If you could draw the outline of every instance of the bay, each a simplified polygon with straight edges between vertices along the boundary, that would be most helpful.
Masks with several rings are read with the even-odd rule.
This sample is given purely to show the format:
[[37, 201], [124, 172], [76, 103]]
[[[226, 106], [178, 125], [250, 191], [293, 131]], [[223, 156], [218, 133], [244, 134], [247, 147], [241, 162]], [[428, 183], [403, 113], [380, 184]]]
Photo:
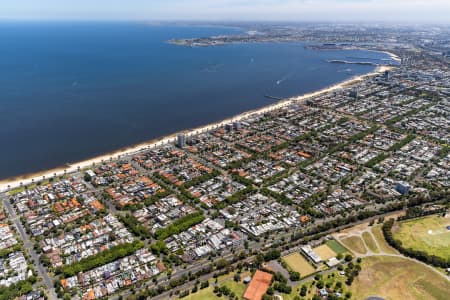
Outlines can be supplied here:
[[185, 129], [207, 124], [253, 109], [271, 104], [273, 100], [265, 98], [266, 94], [278, 97], [288, 97], [317, 90], [357, 75], [371, 72], [375, 67], [368, 65], [329, 64], [327, 60], [385, 59], [390, 57], [383, 53], [355, 50], [347, 51], [339, 50], [319, 51], [308, 49], [301, 43], [238, 44], [215, 47], [183, 47], [167, 43], [168, 39], [240, 33], [239, 29], [220, 27], [190, 26], [162, 26], [134, 23], [110, 23], [78, 22], [71, 23], [5, 22], [0, 24], [0, 179], [43, 170], [92, 157], [126, 146], [138, 143]]

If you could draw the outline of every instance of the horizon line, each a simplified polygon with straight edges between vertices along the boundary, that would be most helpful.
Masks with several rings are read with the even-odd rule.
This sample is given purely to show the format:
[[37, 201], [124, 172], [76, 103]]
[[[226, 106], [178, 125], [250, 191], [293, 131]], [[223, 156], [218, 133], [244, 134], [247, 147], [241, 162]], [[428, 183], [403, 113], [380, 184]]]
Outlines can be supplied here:
[[91, 23], [95, 22], [100, 23], [145, 23], [149, 24], [156, 23], [199, 23], [208, 25], [221, 24], [282, 24], [329, 24], [352, 25], [360, 24], [365, 25], [392, 25], [397, 26], [401, 25], [408, 26], [418, 25], [433, 26], [450, 26], [450, 21], [446, 22], [436, 21], [401, 21], [375, 20], [365, 21], [361, 20], [349, 21], [336, 20], [332, 21], [328, 20], [263, 20], [259, 19], [227, 20], [221, 20], [213, 19], [209, 20], [203, 19], [128, 19], [82, 18], [50, 18], [46, 19], [40, 18], [8, 18], [0, 17], [0, 23], [68, 23], [72, 22], [79, 23]]

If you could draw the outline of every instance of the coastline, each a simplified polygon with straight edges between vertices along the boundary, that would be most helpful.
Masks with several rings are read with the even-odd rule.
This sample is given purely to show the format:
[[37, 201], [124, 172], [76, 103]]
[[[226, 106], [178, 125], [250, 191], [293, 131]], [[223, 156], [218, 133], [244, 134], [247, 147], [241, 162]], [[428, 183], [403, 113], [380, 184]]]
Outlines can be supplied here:
[[368, 50], [366, 51], [370, 51], [377, 52], [386, 54], [393, 60], [399, 62], [401, 62], [401, 58], [397, 55], [391, 52], [383, 50]]
[[[175, 141], [177, 134], [183, 132], [189, 135], [194, 135], [204, 131], [208, 131], [234, 121], [239, 121], [247, 118], [253, 115], [266, 113], [278, 109], [296, 102], [304, 101], [310, 98], [331, 92], [359, 82], [365, 79], [382, 73], [387, 70], [391, 70], [393, 66], [378, 66], [372, 72], [361, 75], [355, 76], [349, 79], [321, 89], [316, 91], [297, 96], [290, 97], [257, 109], [247, 111], [226, 119], [195, 128], [187, 129], [131, 146], [122, 148], [102, 155], [77, 162], [71, 163], [66, 166], [58, 167], [33, 173], [23, 175], [0, 180], [0, 192], [4, 192], [37, 182], [54, 177], [72, 173], [93, 166], [93, 164], [99, 164], [105, 161], [117, 159], [122, 156], [129, 156], [145, 150]], [[390, 52], [382, 51], [388, 54], [396, 56]]]

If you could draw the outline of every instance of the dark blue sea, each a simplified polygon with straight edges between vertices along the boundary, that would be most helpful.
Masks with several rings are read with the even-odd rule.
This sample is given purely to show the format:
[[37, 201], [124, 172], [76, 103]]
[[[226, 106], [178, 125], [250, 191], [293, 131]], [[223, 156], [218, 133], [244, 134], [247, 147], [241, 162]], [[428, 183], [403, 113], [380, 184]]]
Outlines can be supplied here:
[[372, 71], [375, 67], [364, 65], [348, 65], [327, 63], [326, 59], [360, 60], [389, 58], [386, 54], [362, 51], [318, 51], [306, 49], [301, 43], [277, 44], [246, 44], [199, 48], [182, 47], [166, 43], [171, 38], [208, 36], [222, 34], [239, 33], [238, 29], [216, 27], [156, 26], [127, 23], [5, 23], [0, 24], [0, 179], [55, 167], [77, 161], [184, 129], [202, 125], [272, 103], [264, 94], [283, 97], [311, 92], [356, 75]]

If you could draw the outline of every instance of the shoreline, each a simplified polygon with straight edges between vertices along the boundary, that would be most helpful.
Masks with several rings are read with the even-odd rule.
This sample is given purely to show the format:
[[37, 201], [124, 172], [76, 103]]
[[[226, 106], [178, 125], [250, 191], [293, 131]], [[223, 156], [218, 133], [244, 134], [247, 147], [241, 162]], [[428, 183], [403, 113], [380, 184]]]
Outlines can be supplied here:
[[368, 51], [377, 52], [386, 54], [393, 60], [397, 62], [401, 62], [402, 61], [400, 57], [397, 55], [391, 52], [383, 50], [369, 50], [371, 49], [367, 50]]
[[308, 93], [284, 99], [257, 109], [246, 111], [231, 117], [195, 128], [186, 129], [164, 136], [137, 144], [128, 146], [91, 158], [86, 159], [78, 162], [70, 163], [66, 166], [62, 166], [36, 172], [8, 178], [0, 180], [0, 192], [5, 192], [54, 177], [61, 176], [76, 172], [85, 168], [91, 167], [95, 164], [100, 164], [106, 161], [118, 159], [122, 156], [128, 156], [146, 150], [176, 141], [176, 135], [183, 132], [187, 135], [193, 135], [219, 127], [234, 121], [240, 121], [249, 117], [255, 114], [263, 114], [278, 109], [296, 102], [304, 101], [310, 98], [331, 92], [345, 87], [381, 73], [395, 67], [389, 66], [378, 66], [371, 72], [361, 75], [355, 76], [327, 87]]

